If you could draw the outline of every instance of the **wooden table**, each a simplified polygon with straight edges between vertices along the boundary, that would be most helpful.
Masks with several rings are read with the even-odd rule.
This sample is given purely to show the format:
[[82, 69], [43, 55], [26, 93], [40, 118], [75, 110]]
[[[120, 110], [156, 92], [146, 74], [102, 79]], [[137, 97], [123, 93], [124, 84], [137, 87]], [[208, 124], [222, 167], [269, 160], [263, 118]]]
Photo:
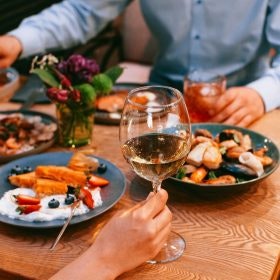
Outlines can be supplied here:
[[[187, 242], [187, 247], [183, 256], [174, 262], [158, 265], [145, 264], [117, 278], [134, 280], [167, 279], [248, 280], [263, 280], [276, 279], [279, 272], [280, 234], [280, 168], [275, 173], [260, 183], [243, 192], [236, 192], [225, 195], [206, 196], [169, 183], [164, 185], [169, 193], [169, 200], [168, 204], [173, 213], [173, 229], [184, 237]], [[118, 166], [124, 173], [127, 179], [127, 189], [125, 195], [115, 206], [105, 213], [89, 221], [68, 228], [55, 251], [50, 252], [49, 248], [58, 233], [58, 229], [36, 230], [15, 227], [0, 223], [0, 279], [46, 279], [86, 250], [92, 241], [94, 235], [118, 209], [125, 208], [145, 198], [150, 189], [149, 185], [135, 175], [122, 157], [118, 143], [118, 127], [112, 126], [95, 125], [93, 137], [97, 155], [109, 160]], [[279, 128], [280, 110], [274, 110], [250, 127], [268, 136], [280, 147], [280, 132]], [[55, 109], [51, 106], [41, 106], [35, 105], [35, 109], [53, 114]], [[19, 104], [1, 103], [1, 109], [17, 109]], [[58, 147], [52, 147], [51, 151], [62, 150]]]

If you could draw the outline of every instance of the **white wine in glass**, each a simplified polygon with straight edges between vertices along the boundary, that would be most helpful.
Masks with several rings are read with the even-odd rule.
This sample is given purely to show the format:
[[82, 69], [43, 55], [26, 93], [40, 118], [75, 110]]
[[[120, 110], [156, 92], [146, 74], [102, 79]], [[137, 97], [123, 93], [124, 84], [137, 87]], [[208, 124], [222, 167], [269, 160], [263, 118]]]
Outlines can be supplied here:
[[[180, 91], [170, 87], [160, 86], [147, 86], [133, 89], [127, 96], [123, 110], [120, 125], [120, 131], [119, 135], [122, 152], [125, 158], [138, 175], [152, 182], [154, 192], [156, 192], [161, 188], [161, 184], [163, 180], [175, 174], [184, 163], [191, 146], [191, 133], [190, 120], [183, 96]], [[172, 231], [164, 247], [154, 259], [149, 261], [151, 263], [159, 263], [168, 262], [176, 259], [181, 256], [184, 251], [186, 245], [184, 239], [177, 233]]]

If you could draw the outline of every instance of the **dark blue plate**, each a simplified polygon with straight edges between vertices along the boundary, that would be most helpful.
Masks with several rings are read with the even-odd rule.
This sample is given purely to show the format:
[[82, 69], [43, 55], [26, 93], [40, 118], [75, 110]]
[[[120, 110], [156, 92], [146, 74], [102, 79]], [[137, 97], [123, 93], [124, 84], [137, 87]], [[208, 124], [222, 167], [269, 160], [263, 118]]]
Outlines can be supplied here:
[[265, 167], [264, 172], [262, 176], [233, 184], [200, 184], [196, 183], [184, 182], [181, 180], [174, 177], [171, 177], [167, 180], [175, 182], [192, 189], [199, 190], [210, 190], [233, 189], [241, 189], [251, 185], [259, 182], [267, 177], [273, 173], [277, 168], [279, 164], [279, 151], [275, 143], [271, 140], [265, 136], [249, 129], [231, 125], [227, 125], [216, 123], [196, 123], [191, 126], [193, 134], [197, 129], [207, 129], [215, 137], [217, 134], [226, 129], [236, 129], [244, 134], [248, 134], [251, 138], [253, 148], [258, 147], [262, 147], [266, 146], [268, 149], [267, 155], [273, 159], [273, 163], [269, 166]]
[[[107, 168], [106, 172], [100, 175], [110, 181], [109, 185], [106, 186], [101, 189], [101, 195], [103, 203], [101, 206], [91, 210], [87, 213], [83, 215], [73, 217], [70, 224], [76, 224], [93, 218], [103, 213], [115, 205], [121, 198], [125, 191], [125, 177], [121, 171], [112, 163], [100, 157], [95, 157], [102, 163], [106, 164]], [[7, 180], [7, 177], [12, 167], [16, 165], [25, 166], [30, 166], [34, 168], [38, 165], [66, 165], [71, 157], [73, 153], [63, 152], [54, 152], [52, 153], [45, 153], [27, 157], [8, 163], [0, 168], [0, 197], [2, 197], [5, 192], [14, 188]], [[0, 222], [16, 226], [32, 228], [54, 228], [63, 226], [65, 220], [57, 220], [46, 222], [29, 222], [13, 219], [3, 215], [0, 215]]]

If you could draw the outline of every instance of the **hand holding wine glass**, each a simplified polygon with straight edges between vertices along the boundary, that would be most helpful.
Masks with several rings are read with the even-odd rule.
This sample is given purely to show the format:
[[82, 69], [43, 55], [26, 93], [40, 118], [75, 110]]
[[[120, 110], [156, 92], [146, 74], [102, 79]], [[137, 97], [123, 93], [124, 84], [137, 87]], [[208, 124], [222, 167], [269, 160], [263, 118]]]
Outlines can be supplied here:
[[[189, 116], [182, 94], [177, 90], [173, 88], [161, 86], [147, 86], [132, 90], [127, 97], [123, 110], [120, 126], [120, 142], [123, 154], [125, 158], [138, 175], [152, 182], [154, 192], [157, 192], [161, 187], [162, 181], [175, 173], [183, 164], [190, 149], [191, 141], [191, 132]], [[164, 247], [161, 251], [151, 263], [166, 262], [176, 259], [182, 254], [185, 248], [185, 241], [177, 234], [172, 231], [172, 234]]]

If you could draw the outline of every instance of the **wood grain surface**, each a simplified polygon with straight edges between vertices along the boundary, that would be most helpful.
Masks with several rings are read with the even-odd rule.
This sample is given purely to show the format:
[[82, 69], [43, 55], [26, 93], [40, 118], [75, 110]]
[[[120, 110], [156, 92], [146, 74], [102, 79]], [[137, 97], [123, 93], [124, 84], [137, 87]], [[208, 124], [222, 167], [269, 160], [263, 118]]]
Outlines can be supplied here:
[[[163, 183], [169, 194], [168, 204], [173, 214], [173, 230], [181, 234], [187, 242], [187, 246], [183, 256], [174, 262], [158, 265], [144, 264], [137, 268], [120, 276], [117, 280], [129, 280], [172, 279], [181, 280], [186, 279], [197, 280], [264, 280], [277, 279], [279, 270], [280, 238], [280, 168], [263, 181], [246, 189], [237, 191], [204, 193], [195, 191], [169, 181]], [[45, 229], [33, 230], [10, 226], [0, 222], [0, 279], [47, 279], [57, 271], [78, 256], [88, 248], [93, 240], [94, 236], [118, 209], [126, 208], [144, 199], [151, 190], [150, 184], [136, 176], [122, 157], [118, 141], [118, 127], [99, 125], [95, 124], [94, 128], [92, 145], [95, 149], [95, 155], [102, 157], [114, 163], [124, 172], [127, 180], [127, 187], [125, 195], [115, 206], [105, 213], [89, 221], [69, 227], [55, 250], [51, 252], [49, 248], [57, 234], [59, 229]], [[280, 110], [275, 110], [256, 122], [251, 128], [268, 136], [280, 147], [280, 129], [275, 128], [280, 119]], [[42, 106], [35, 105], [33, 109], [54, 114], [54, 109], [52, 105]], [[18, 104], [8, 104], [1, 104], [1, 109], [16, 109]], [[56, 151], [62, 151], [61, 147], [55, 146], [49, 150]]]

